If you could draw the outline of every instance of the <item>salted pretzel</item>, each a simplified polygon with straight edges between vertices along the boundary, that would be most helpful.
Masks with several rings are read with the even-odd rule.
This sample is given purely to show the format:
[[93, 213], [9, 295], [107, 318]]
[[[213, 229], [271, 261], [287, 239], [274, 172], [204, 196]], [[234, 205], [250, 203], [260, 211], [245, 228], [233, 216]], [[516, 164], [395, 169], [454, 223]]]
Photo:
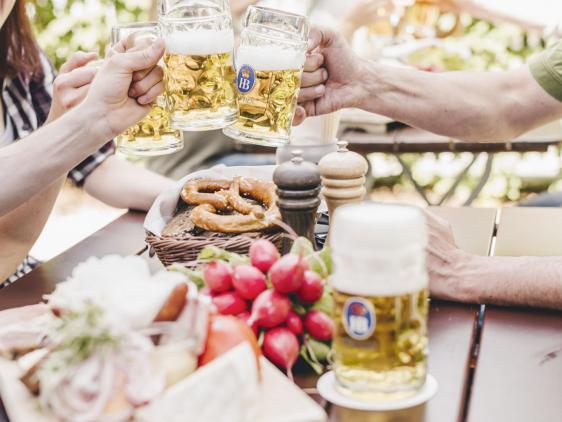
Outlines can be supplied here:
[[[182, 199], [188, 204], [197, 206], [191, 211], [190, 217], [195, 225], [205, 230], [224, 233], [240, 233], [266, 230], [275, 226], [274, 220], [280, 220], [281, 216], [276, 204], [277, 198], [275, 184], [271, 181], [249, 178], [235, 177], [232, 181], [226, 180], [204, 179], [196, 179], [189, 181], [185, 184], [181, 194]], [[249, 202], [242, 195], [256, 200], [261, 203], [263, 207]], [[227, 214], [233, 211], [237, 213]]]

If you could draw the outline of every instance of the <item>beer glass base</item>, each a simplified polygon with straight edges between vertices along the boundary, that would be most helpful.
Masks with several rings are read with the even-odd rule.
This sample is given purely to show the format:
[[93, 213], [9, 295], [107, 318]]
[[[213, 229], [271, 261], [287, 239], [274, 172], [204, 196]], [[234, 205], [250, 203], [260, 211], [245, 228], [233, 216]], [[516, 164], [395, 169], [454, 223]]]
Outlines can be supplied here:
[[396, 398], [385, 395], [372, 396], [367, 398], [348, 394], [347, 392], [341, 390], [337, 383], [334, 372], [330, 371], [321, 376], [317, 384], [318, 393], [326, 400], [343, 408], [365, 411], [388, 411], [399, 410], [418, 406], [430, 400], [438, 392], [438, 383], [432, 375], [428, 373], [426, 381], [414, 394], [407, 397]]
[[127, 155], [148, 157], [153, 156], [168, 155], [182, 150], [184, 145], [183, 140], [175, 137], [162, 137], [158, 139], [143, 139], [141, 142], [137, 141], [119, 140], [117, 137], [115, 141], [118, 151]]
[[[340, 367], [336, 366], [334, 371], [336, 378], [337, 387], [342, 393], [359, 399], [368, 400], [373, 400], [384, 399], [388, 400], [403, 399], [415, 395], [424, 384], [426, 380], [426, 365], [420, 364], [418, 368], [396, 368], [390, 371], [380, 372], [371, 370], [352, 368], [346, 366]], [[416, 372], [423, 372], [417, 375]]]
[[223, 133], [227, 136], [235, 140], [245, 143], [258, 145], [270, 147], [276, 147], [283, 146], [289, 144], [289, 137], [280, 135], [275, 137], [271, 137], [268, 135], [248, 131], [244, 131], [234, 126], [230, 126], [223, 129]]
[[187, 113], [180, 116], [176, 113], [172, 114], [171, 119], [171, 127], [185, 131], [205, 131], [222, 129], [232, 124], [237, 118], [237, 110], [231, 111], [230, 109], [228, 112], [198, 113], [199, 112]]

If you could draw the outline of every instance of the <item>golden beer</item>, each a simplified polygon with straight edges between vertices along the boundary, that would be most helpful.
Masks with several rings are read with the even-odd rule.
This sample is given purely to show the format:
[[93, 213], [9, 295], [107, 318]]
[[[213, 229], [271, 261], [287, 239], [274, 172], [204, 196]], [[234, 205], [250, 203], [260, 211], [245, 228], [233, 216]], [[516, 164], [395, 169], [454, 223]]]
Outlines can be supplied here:
[[172, 128], [170, 124], [170, 114], [166, 105], [164, 96], [159, 96], [156, 101], [151, 107], [149, 114], [135, 125], [129, 128], [122, 134], [115, 138], [115, 143], [120, 151], [128, 154], [148, 156], [156, 155], [160, 155], [164, 152], [169, 153], [176, 151], [173, 146], [181, 142], [181, 132], [177, 129]]
[[239, 113], [238, 118], [234, 124], [222, 130], [224, 134], [239, 141], [270, 146], [280, 146], [289, 143], [291, 126], [295, 111], [300, 87], [300, 80], [304, 64], [307, 44], [308, 25], [306, 17], [257, 6], [250, 6], [246, 14], [240, 45], [236, 52], [236, 78], [237, 102]]
[[334, 314], [335, 331], [332, 345], [334, 360], [334, 370], [338, 386], [343, 393], [367, 400], [389, 400], [405, 398], [412, 395], [424, 385], [427, 374], [427, 351], [428, 285], [425, 261], [427, 235], [424, 216], [417, 208], [363, 203], [346, 205], [337, 208], [333, 217], [330, 242], [333, 250], [334, 273], [330, 280], [334, 290], [335, 307]]
[[186, 33], [178, 33], [170, 35], [166, 41], [166, 53], [164, 57], [166, 89], [166, 95], [171, 117], [172, 125], [187, 130], [204, 130], [221, 128], [233, 122], [237, 115], [234, 80], [235, 75], [232, 57], [233, 40], [231, 31], [208, 31], [200, 30]]
[[[125, 154], [143, 156], [155, 156], [173, 153], [183, 148], [183, 140], [181, 131], [171, 126], [171, 122], [165, 96], [161, 94], [152, 105], [148, 115], [114, 139], [117, 149]], [[154, 22], [132, 24], [117, 26], [112, 29], [112, 43], [115, 44], [126, 37], [133, 48], [142, 48], [151, 44], [156, 37], [160, 36], [158, 24]], [[94, 62], [92, 66], [102, 65]]]
[[335, 371], [339, 382], [345, 387], [368, 396], [370, 391], [380, 390], [389, 393], [399, 393], [403, 391], [419, 388], [425, 381], [427, 369], [427, 333], [428, 295], [427, 288], [413, 292], [394, 296], [370, 296], [363, 298], [373, 307], [376, 323], [373, 332], [364, 340], [357, 340], [348, 331], [347, 326], [359, 325], [355, 329], [361, 331], [362, 318], [360, 306], [355, 316], [351, 310], [345, 313], [346, 308], [353, 305], [355, 296], [335, 291], [335, 320], [336, 331], [333, 343], [335, 355]]
[[266, 71], [256, 71], [256, 80], [254, 88], [248, 94], [240, 96], [238, 100], [239, 112], [239, 117], [234, 127], [250, 132], [254, 132], [259, 135], [288, 137], [299, 91], [301, 70], [286, 70]]

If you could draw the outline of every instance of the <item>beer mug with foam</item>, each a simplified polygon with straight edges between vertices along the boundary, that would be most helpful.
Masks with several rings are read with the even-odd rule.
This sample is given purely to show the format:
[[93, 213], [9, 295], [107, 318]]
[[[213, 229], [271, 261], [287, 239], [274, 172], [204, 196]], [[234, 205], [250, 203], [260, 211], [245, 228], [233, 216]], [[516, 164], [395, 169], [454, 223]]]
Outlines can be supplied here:
[[[170, 115], [166, 103], [165, 95], [160, 95], [152, 105], [149, 114], [136, 124], [115, 138], [115, 143], [119, 151], [129, 155], [148, 156], [153, 156], [169, 154], [183, 149], [183, 140], [181, 132], [170, 125]], [[112, 28], [112, 46], [127, 37], [129, 48], [141, 48], [147, 46], [156, 38], [160, 36], [159, 27], [156, 22], [148, 22], [117, 26]], [[102, 65], [98, 62], [91, 66]]]
[[240, 45], [235, 54], [237, 98], [239, 116], [235, 123], [222, 130], [226, 135], [239, 141], [270, 146], [277, 146], [289, 143], [291, 126], [295, 111], [307, 46], [308, 32], [307, 17], [258, 6], [250, 6], [245, 17]]
[[177, 128], [189, 131], [209, 130], [222, 128], [234, 122], [237, 116], [234, 81], [235, 77], [232, 55], [234, 46], [234, 39], [231, 14], [227, 0], [162, 0], [160, 4], [160, 22], [166, 46], [166, 50], [164, 58], [167, 101], [170, 109], [172, 125]]
[[334, 211], [330, 239], [334, 268], [334, 272], [330, 280], [334, 290], [335, 306], [334, 320], [336, 329], [333, 340], [334, 368], [339, 388], [345, 392], [362, 399], [384, 399], [403, 398], [414, 394], [425, 383], [427, 368], [427, 355], [428, 279], [425, 261], [427, 238], [426, 222], [423, 213], [414, 207], [368, 203], [342, 205]]

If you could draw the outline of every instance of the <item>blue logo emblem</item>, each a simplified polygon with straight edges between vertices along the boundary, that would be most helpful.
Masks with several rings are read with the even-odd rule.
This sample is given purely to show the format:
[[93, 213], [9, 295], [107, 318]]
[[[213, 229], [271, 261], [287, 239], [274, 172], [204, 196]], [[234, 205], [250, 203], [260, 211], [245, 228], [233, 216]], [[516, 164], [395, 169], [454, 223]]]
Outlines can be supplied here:
[[342, 316], [344, 329], [351, 338], [358, 340], [364, 340], [370, 337], [374, 333], [376, 322], [376, 317], [374, 307], [369, 301], [359, 297], [352, 297], [347, 300], [344, 306]]
[[253, 69], [248, 65], [243, 65], [240, 69], [237, 76], [237, 88], [240, 93], [245, 94], [252, 90], [255, 82], [255, 73]]

